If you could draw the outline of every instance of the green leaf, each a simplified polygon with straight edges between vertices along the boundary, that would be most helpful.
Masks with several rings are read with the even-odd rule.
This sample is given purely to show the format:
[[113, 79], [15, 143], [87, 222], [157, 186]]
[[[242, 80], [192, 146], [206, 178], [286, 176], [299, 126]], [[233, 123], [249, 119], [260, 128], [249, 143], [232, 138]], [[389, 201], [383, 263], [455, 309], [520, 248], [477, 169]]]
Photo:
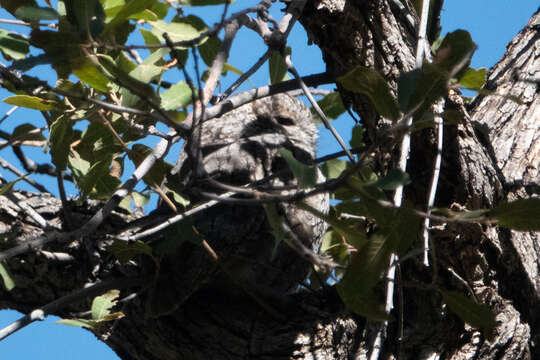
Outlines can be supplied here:
[[272, 260], [276, 254], [276, 251], [280, 243], [283, 241], [288, 242], [288, 237], [283, 225], [284, 218], [279, 214], [278, 209], [278, 204], [272, 202], [263, 204], [267, 219], [268, 223], [271, 227], [273, 236], [275, 241], [272, 253]]
[[354, 125], [352, 129], [352, 133], [350, 142], [349, 143], [352, 148], [361, 148], [365, 146], [364, 139], [365, 129], [363, 126], [359, 125]]
[[[145, 43], [145, 45], [160, 45], [161, 43], [160, 39], [150, 31], [143, 28], [138, 29], [142, 36]], [[149, 51], [152, 53], [156, 52], [159, 49], [153, 48], [149, 48]]]
[[115, 240], [112, 244], [107, 247], [106, 250], [111, 253], [117, 258], [120, 263], [125, 263], [133, 259], [139, 255], [147, 255], [151, 257], [153, 256], [152, 249], [149, 245], [141, 241], [130, 242], [119, 240]]
[[[129, 92], [130, 89], [137, 89], [137, 91], [152, 100], [155, 96], [153, 87], [146, 82], [147, 78], [155, 75], [157, 71], [153, 65], [139, 65], [137, 68], [141, 67], [139, 72], [135, 73], [145, 81], [142, 81], [128, 74], [118, 67], [114, 60], [110, 56], [104, 55], [97, 56], [97, 58], [101, 66], [107, 71], [117, 84], [125, 88]], [[133, 72], [137, 70], [136, 68]]]
[[326, 178], [327, 179], [333, 179], [337, 178], [346, 170], [348, 163], [347, 161], [338, 159], [333, 159], [326, 161], [322, 166], [322, 171]]
[[21, 141], [44, 141], [46, 138], [42, 135], [41, 130], [30, 124], [21, 124], [14, 129], [10, 137], [9, 142], [13, 143]]
[[110, 310], [112, 307], [116, 305], [120, 292], [119, 290], [113, 289], [102, 295], [97, 297], [93, 299], [91, 310], [91, 314], [92, 320], [101, 320], [111, 313]]
[[[173, 165], [161, 159], [157, 160], [150, 170], [143, 178], [145, 183], [150, 186], [156, 186], [156, 184], [160, 184], [171, 169], [172, 169]], [[131, 159], [132, 159], [136, 166], [139, 166], [142, 161], [150, 154], [152, 153], [152, 149], [142, 144], [134, 144], [132, 148], [129, 153]]]
[[389, 315], [385, 313], [384, 305], [381, 300], [377, 299], [375, 294], [361, 294], [355, 293], [354, 287], [350, 290], [348, 286], [340, 285], [341, 281], [337, 286], [337, 290], [340, 297], [349, 310], [357, 314], [365, 317], [373, 321], [389, 321], [390, 319]]
[[111, 162], [111, 153], [107, 157], [92, 164], [89, 169], [87, 174], [79, 180], [77, 184], [79, 188], [84, 195], [90, 194], [99, 181], [103, 181], [105, 177], [109, 176], [109, 169]]
[[496, 323], [495, 316], [488, 306], [483, 304], [479, 304], [459, 292], [451, 291], [441, 291], [443, 298], [443, 302], [448, 305], [449, 308], [464, 321], [473, 327], [482, 329], [485, 337], [489, 340], [493, 338], [494, 330]]
[[210, 67], [214, 60], [221, 47], [221, 40], [216, 36], [211, 36], [202, 44], [198, 47], [201, 57], [206, 65]]
[[[174, 254], [181, 244], [188, 241], [194, 244], [201, 244], [202, 236], [194, 230], [193, 218], [189, 217], [168, 227], [162, 232], [166, 235], [153, 242], [149, 245], [152, 247], [153, 253], [159, 256], [164, 256]], [[177, 235], [182, 234], [181, 237]]]
[[401, 108], [406, 114], [414, 110], [415, 118], [420, 118], [438, 98], [445, 95], [447, 91], [447, 84], [449, 80], [449, 72], [440, 66], [425, 62], [421, 69], [417, 69], [401, 75], [398, 81], [398, 96]]
[[139, 13], [146, 9], [151, 8], [156, 1], [157, 0], [128, 0], [125, 5], [121, 7], [120, 11], [116, 15], [116, 16], [109, 21], [107, 25], [107, 30], [112, 30], [116, 26], [128, 20], [128, 18], [135, 14]]
[[415, 215], [413, 211], [404, 206], [397, 208], [389, 208], [383, 207], [374, 201], [367, 199], [362, 199], [368, 212], [368, 216], [374, 218], [379, 228], [379, 233], [386, 237], [386, 245], [390, 252], [402, 254], [409, 250], [411, 246], [417, 238], [421, 222], [419, 217]]
[[3, 263], [0, 263], [0, 275], [2, 278], [4, 286], [7, 291], [11, 291], [16, 285], [8, 270], [4, 265]]
[[27, 95], [14, 95], [3, 100], [5, 103], [17, 106], [33, 109], [37, 110], [44, 111], [52, 110], [57, 102], [53, 100], [44, 99], [39, 97]]
[[414, 102], [414, 94], [422, 77], [422, 69], [416, 69], [403, 73], [401, 73], [398, 79], [398, 101], [400, 109], [404, 112], [408, 112], [411, 108], [412, 99]]
[[[390, 320], [385, 311], [382, 303], [375, 295], [372, 290], [375, 285], [378, 281], [384, 268], [373, 262], [366, 264], [363, 262], [366, 260], [365, 255], [354, 254], [342, 280], [337, 285], [337, 289], [338, 293], [348, 309], [371, 320], [380, 321]], [[379, 246], [382, 239], [376, 239], [375, 241]]]
[[410, 184], [411, 182], [410, 176], [406, 173], [398, 169], [391, 169], [386, 176], [378, 180], [374, 185], [384, 190], [394, 190], [400, 185], [404, 186]]
[[47, 7], [24, 6], [20, 6], [15, 12], [15, 16], [20, 19], [27, 21], [53, 20], [58, 19], [59, 15], [54, 9]]
[[115, 60], [116, 65], [125, 73], [129, 73], [137, 68], [137, 64], [134, 62], [129, 58], [126, 56], [125, 52], [121, 52]]
[[188, 84], [184, 81], [180, 81], [179, 83], [173, 85], [168, 89], [161, 93], [161, 105], [164, 110], [173, 110], [185, 107], [192, 102], [193, 97], [192, 92]]
[[14, 180], [2, 185], [0, 188], [0, 195], [2, 195], [11, 191], [16, 183], [25, 178], [26, 176], [27, 175], [19, 177], [15, 180]]
[[[188, 17], [169, 23], [160, 20], [153, 22], [149, 22], [152, 26], [152, 33], [158, 37], [160, 41], [164, 42], [162, 35], [163, 33], [167, 33], [173, 42], [182, 41], [186, 41], [194, 39], [198, 37], [206, 28], [202, 30], [197, 29], [198, 24], [197, 17], [193, 16], [188, 16]], [[178, 47], [181, 48], [187, 49], [187, 47]]]
[[433, 214], [446, 216], [458, 221], [462, 220], [469, 221], [481, 222], [486, 220], [486, 214], [491, 210], [485, 209], [481, 209], [470, 211], [463, 211], [459, 212], [444, 208], [435, 208], [431, 210]]
[[81, 39], [88, 40], [90, 35], [94, 39], [104, 31], [105, 12], [99, 0], [64, 0], [66, 15], [69, 22], [75, 27], [79, 34]]
[[225, 63], [223, 67], [223, 71], [225, 72], [230, 71], [237, 74], [237, 75], [241, 75], [244, 73], [241, 70], [233, 66], [228, 63]]
[[185, 207], [186, 207], [190, 204], [190, 200], [184, 197], [177, 192], [170, 189], [169, 188], [169, 193], [172, 193], [174, 201], [179, 204]]
[[[153, 52], [143, 61], [143, 64], [152, 65], [158, 63], [164, 59], [164, 56], [170, 52], [170, 48], [160, 48]], [[176, 53], [180, 55], [178, 56], [180, 57], [179, 61], [184, 61], [184, 66], [188, 56], [188, 51], [186, 50], [177, 50]]]
[[327, 222], [333, 229], [335, 231], [344, 238], [347, 243], [359, 250], [367, 243], [366, 234], [365, 230], [360, 222], [356, 220], [352, 220], [341, 219], [332, 214], [324, 214], [317, 210], [312, 208], [301, 202], [296, 205], [302, 209]]
[[96, 327], [97, 323], [97, 322], [93, 320], [83, 319], [62, 319], [57, 321], [54, 323], [68, 326], [77, 327], [82, 327], [91, 329]]
[[[185, 6], [201, 6], [214, 5], [223, 4], [227, 2], [227, 0], [179, 0], [179, 4]], [[235, 2], [235, 0], [230, 0], [229, 3], [232, 3], [231, 4]]]
[[74, 178], [76, 183], [78, 184], [88, 172], [90, 168], [90, 162], [82, 158], [77, 152], [73, 152], [73, 156], [69, 156], [68, 160], [69, 168]]
[[348, 256], [348, 252], [349, 248], [345, 243], [343, 236], [337, 232], [331, 230], [324, 235], [320, 251], [321, 254], [326, 254], [330, 255], [333, 260], [337, 263], [344, 264]]
[[110, 92], [108, 87], [109, 81], [108, 79], [88, 58], [76, 59], [72, 64], [72, 68], [73, 74], [79, 78], [83, 82], [93, 88], [105, 93]]
[[400, 116], [399, 108], [395, 100], [385, 79], [376, 71], [362, 66], [358, 66], [345, 75], [336, 80], [346, 89], [353, 92], [362, 94], [369, 98], [371, 102], [379, 114], [394, 121], [398, 120]]
[[290, 169], [295, 177], [299, 182], [301, 186], [307, 188], [312, 187], [316, 185], [318, 176], [317, 171], [317, 167], [304, 164], [297, 160], [292, 153], [292, 152], [284, 148], [281, 148], [280, 151], [281, 156], [285, 159]]
[[[333, 92], [326, 95], [321, 99], [317, 102], [319, 106], [323, 112], [326, 116], [328, 120], [333, 120], [337, 118], [346, 111], [346, 110], [342, 102], [340, 94], [337, 92]], [[322, 122], [316, 111], [312, 107], [311, 109], [313, 120], [316, 125], [321, 125]]]
[[37, 7], [35, 0], [0, 0], [0, 6], [6, 10], [10, 13], [15, 16], [15, 14], [18, 8], [25, 6], [30, 6]]
[[[269, 61], [270, 84], [275, 84], [283, 81], [288, 79], [287, 70], [287, 66], [283, 57], [280, 52], [276, 51], [272, 51]], [[286, 55], [291, 55], [291, 49], [288, 45], [285, 50]]]
[[157, 78], [163, 73], [164, 69], [160, 67], [153, 65], [142, 64], [137, 66], [134, 70], [128, 74], [135, 79], [140, 81], [144, 83], [148, 83]]
[[344, 282], [351, 282], [350, 286], [354, 286], [357, 292], [367, 294], [373, 289], [389, 265], [390, 256], [392, 252], [388, 246], [386, 237], [375, 234], [369, 239], [364, 247], [352, 257], [350, 265], [343, 279]]
[[479, 89], [483, 87], [485, 83], [487, 70], [485, 68], [481, 68], [477, 70], [473, 68], [468, 68], [462, 77], [458, 81], [460, 85], [468, 89], [475, 90]]
[[457, 74], [458, 78], [462, 76], [461, 72], [468, 67], [470, 60], [476, 48], [476, 46], [468, 32], [464, 30], [458, 30], [447, 34], [444, 38], [434, 57], [433, 63], [439, 67], [452, 74]]
[[25, 58], [29, 51], [29, 43], [28, 39], [19, 34], [0, 29], [0, 50], [3, 56], [8, 60], [20, 60]]
[[498, 225], [519, 231], [540, 231], [540, 198], [530, 198], [528, 199], [520, 199], [512, 202], [500, 204], [487, 213], [488, 218], [497, 220]]
[[132, 195], [135, 207], [141, 208], [145, 206], [150, 200], [150, 194], [145, 194], [137, 192], [132, 192], [131, 196]]
[[51, 124], [49, 140], [50, 146], [51, 160], [56, 167], [58, 171], [64, 170], [66, 167], [71, 144], [75, 133], [72, 127], [73, 125], [71, 121], [63, 115]]

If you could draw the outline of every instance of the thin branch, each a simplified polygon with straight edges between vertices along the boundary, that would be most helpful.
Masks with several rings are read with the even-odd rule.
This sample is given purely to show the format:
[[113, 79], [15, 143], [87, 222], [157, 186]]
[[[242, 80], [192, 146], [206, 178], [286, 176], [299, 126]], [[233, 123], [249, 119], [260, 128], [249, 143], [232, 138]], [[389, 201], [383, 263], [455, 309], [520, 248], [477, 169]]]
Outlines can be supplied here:
[[[267, 0], [262, 0], [259, 4], [232, 14], [225, 22], [216, 24], [212, 27], [195, 38], [188, 40], [172, 42], [172, 46], [177, 47], [190, 48], [198, 45], [205, 38], [216, 35], [222, 28], [231, 22], [249, 13], [254, 13], [268, 8], [271, 6], [271, 2]], [[104, 44], [106, 48], [126, 50], [133, 49], [155, 49], [169, 47], [169, 45], [165, 43], [166, 44], [138, 45], [116, 45], [112, 46]]]
[[[201, 211], [205, 210], [214, 206], [220, 202], [216, 200], [210, 200], [181, 214], [175, 215], [166, 220], [160, 224], [156, 226], [135, 235], [129, 236], [124, 238], [119, 236], [119, 239], [127, 241], [136, 241], [154, 234], [180, 221]], [[232, 196], [234, 193], [223, 194], [222, 196]]]
[[[5, 19], [0, 19], [0, 23], [8, 24], [12, 25], [29, 26], [29, 27], [33, 25], [33, 24], [23, 21], [19, 20]], [[57, 28], [58, 25], [54, 23], [39, 23], [36, 25], [40, 26], [44, 26], [52, 28]]]
[[304, 93], [319, 116], [325, 126], [332, 134], [342, 148], [345, 152], [350, 161], [354, 164], [355, 160], [353, 156], [349, 151], [347, 146], [339, 134], [335, 129], [330, 123], [326, 117], [324, 113], [310, 93], [308, 88], [300, 76], [296, 69], [292, 63], [290, 55], [286, 55], [284, 58], [289, 71], [294, 75]]
[[25, 201], [18, 198], [13, 192], [8, 192], [3, 195], [11, 201], [27, 215], [39, 225], [43, 229], [49, 228], [48, 222], [38, 213], [29, 205], [25, 203]]
[[[56, 168], [47, 163], [43, 164], [37, 164], [31, 159], [24, 154], [20, 146], [13, 146], [12, 149], [13, 152], [21, 163], [25, 171], [29, 173], [41, 174], [48, 175], [55, 178], [57, 173]], [[71, 175], [64, 174], [64, 178], [65, 180], [73, 182]]]
[[[300, 85], [296, 79], [286, 81], [271, 85], [264, 86], [254, 89], [245, 91], [231, 97], [207, 109], [204, 116], [203, 121], [206, 121], [220, 116], [241, 106], [259, 99], [276, 94], [298, 89]], [[300, 78], [308, 86], [318, 86], [318, 85], [334, 83], [334, 79], [327, 73], [321, 73], [317, 74], [311, 75]]]
[[57, 181], [58, 189], [62, 205], [62, 209], [64, 216], [64, 220], [66, 227], [66, 229], [71, 230], [74, 223], [71, 216], [71, 208], [69, 203], [67, 199], [64, 183], [65, 170], [57, 171]]
[[255, 64], [246, 71], [242, 73], [238, 79], [222, 94], [219, 97], [218, 101], [222, 101], [222, 100], [227, 98], [242, 84], [254, 73], [270, 58], [271, 51], [269, 48], [259, 59]]
[[[443, 145], [443, 120], [441, 116], [436, 113], [442, 113], [442, 109], [444, 108], [444, 100], [440, 100], [435, 106], [438, 108], [436, 112], [435, 118], [437, 137], [437, 151], [434, 162], [433, 171], [429, 192], [426, 210], [427, 214], [431, 214], [432, 209], [434, 205], [441, 168]], [[422, 235], [424, 240], [424, 265], [429, 267], [429, 251], [435, 246], [430, 240], [429, 227], [430, 229], [430, 220], [427, 216], [424, 220]], [[434, 264], [434, 273], [436, 270], [436, 264]], [[433, 257], [433, 261], [436, 262], [435, 257]], [[434, 274], [434, 280], [436, 277]]]
[[35, 90], [40, 87], [44, 90], [52, 92], [59, 95], [88, 102], [117, 113], [127, 113], [149, 117], [164, 123], [173, 128], [178, 132], [185, 135], [189, 128], [183, 123], [177, 123], [173, 121], [167, 116], [163, 116], [163, 111], [158, 107], [159, 111], [153, 112], [149, 112], [137, 109], [109, 103], [98, 99], [93, 98], [80, 94], [62, 90], [56, 87], [52, 87], [46, 82], [36, 78], [28, 76], [23, 77], [11, 69], [4, 66], [0, 66], [0, 77], [4, 78], [13, 83], [16, 88], [28, 90], [30, 89]]
[[169, 149], [169, 142], [165, 140], [161, 140], [156, 146], [153, 152], [144, 159], [131, 176], [112, 196], [105, 204], [91, 219], [78, 229], [72, 231], [67, 233], [62, 233], [55, 230], [46, 233], [33, 239], [26, 241], [22, 244], [15, 246], [0, 253], [0, 261], [3, 261], [26, 252], [40, 247], [52, 241], [67, 242], [80, 238], [94, 232], [97, 228], [110, 214], [119, 204], [123, 198], [132, 192], [135, 186], [148, 172], [157, 160], [165, 156]]
[[117, 289], [126, 288], [142, 284], [147, 279], [141, 278], [119, 278], [106, 281], [100, 282], [94, 284], [57, 299], [39, 309], [35, 309], [27, 315], [21, 318], [0, 330], [0, 341], [4, 339], [35, 321], [43, 321], [47, 315], [54, 313], [68, 305], [88, 297], [96, 296], [112, 289]]
[[48, 260], [56, 262], [72, 262], [76, 260], [77, 259], [73, 256], [67, 253], [57, 252], [52, 252], [41, 250], [38, 254], [43, 256]]
[[0, 157], [0, 166], [10, 171], [22, 179], [37, 190], [42, 193], [50, 193], [44, 186], [38, 183], [34, 180], [28, 177], [28, 176], [11, 164], [4, 159]]
[[[415, 63], [415, 68], [421, 69], [424, 57], [425, 43], [430, 2], [429, 0], [422, 0], [422, 12], [420, 18], [420, 22], [418, 30], [418, 34]], [[388, 315], [394, 307], [393, 301], [394, 297], [395, 277], [396, 267], [391, 265], [398, 260], [398, 256], [393, 253], [390, 256], [390, 262], [387, 274], [386, 304], [384, 309]], [[386, 337], [388, 322], [386, 321], [380, 326], [372, 346], [372, 351], [368, 360], [378, 360], [382, 345]], [[400, 155], [398, 164], [398, 168], [404, 172], [406, 171], [407, 163], [410, 151], [410, 133], [406, 132], [403, 137], [400, 149]], [[395, 191], [393, 201], [395, 207], [401, 207], [403, 196], [403, 185], [400, 184]], [[412, 116], [404, 119], [409, 127], [412, 123]]]

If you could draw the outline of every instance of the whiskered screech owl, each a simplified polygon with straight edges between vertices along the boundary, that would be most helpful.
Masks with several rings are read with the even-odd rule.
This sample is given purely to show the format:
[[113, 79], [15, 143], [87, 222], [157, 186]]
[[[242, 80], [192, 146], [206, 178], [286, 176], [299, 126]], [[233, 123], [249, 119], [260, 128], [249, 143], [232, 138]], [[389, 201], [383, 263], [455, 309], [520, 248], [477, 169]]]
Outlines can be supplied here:
[[[316, 154], [317, 131], [310, 112], [304, 104], [289, 95], [279, 94], [252, 102], [222, 116], [203, 123], [200, 137], [201, 161], [205, 175], [194, 176], [192, 164], [183, 151], [181, 156], [183, 160], [177, 174], [184, 183], [190, 184], [191, 198], [196, 200], [201, 192], [224, 193], [210, 184], [208, 177], [228, 185], [241, 186], [258, 182], [260, 190], [276, 194], [291, 192], [297, 183], [280, 153], [281, 148], [289, 149], [298, 161], [306, 163], [314, 159]], [[183, 243], [174, 256], [167, 259], [163, 267], [169, 273], [168, 277], [174, 284], [176, 302], [180, 304], [201, 287], [209, 285], [216, 279], [223, 278], [223, 272], [236, 278], [233, 282], [267, 288], [277, 292], [293, 291], [306, 277], [312, 266], [284, 242], [277, 244], [262, 205], [226, 204], [222, 203], [195, 215], [191, 220], [192, 227], [205, 239], [221, 260], [217, 264], [201, 246], [188, 242]], [[319, 250], [327, 225], [322, 220], [298, 208], [292, 203], [279, 203], [277, 207], [279, 217], [304, 245], [315, 252]], [[319, 194], [303, 200], [320, 211], [327, 212], [329, 205], [328, 194]], [[319, 183], [325, 180], [319, 173]]]

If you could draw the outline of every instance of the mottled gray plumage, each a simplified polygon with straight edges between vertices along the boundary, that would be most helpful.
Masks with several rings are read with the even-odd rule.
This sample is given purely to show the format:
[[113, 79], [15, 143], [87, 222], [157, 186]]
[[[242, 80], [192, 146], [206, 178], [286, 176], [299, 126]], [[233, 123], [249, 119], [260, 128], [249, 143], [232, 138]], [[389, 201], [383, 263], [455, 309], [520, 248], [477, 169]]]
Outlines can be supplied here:
[[[203, 167], [207, 176], [223, 183], [239, 186], [261, 180], [273, 174], [281, 174], [262, 186], [272, 187], [297, 184], [286, 163], [279, 153], [281, 147], [291, 151], [298, 160], [305, 162], [314, 159], [316, 152], [317, 131], [312, 121], [311, 114], [304, 104], [289, 95], [281, 94], [265, 98], [243, 106], [218, 118], [203, 122], [200, 140]], [[276, 243], [262, 206], [220, 204], [194, 217], [193, 225], [216, 252], [228, 273], [234, 275], [235, 281], [244, 285], [268, 288], [279, 292], [292, 291], [307, 275], [312, 266], [285, 243], [280, 243], [274, 255], [273, 251]], [[224, 278], [219, 266], [198, 246], [188, 243], [180, 248], [175, 257], [170, 259], [167, 267], [172, 270], [178, 302], [182, 303], [196, 290], [218, 278]], [[327, 225], [322, 220], [290, 204], [279, 204], [278, 210], [287, 226], [301, 242], [316, 253], [319, 249]], [[210, 192], [224, 192], [210, 185], [204, 176], [193, 176], [193, 167], [182, 151], [183, 160], [178, 175], [184, 183], [188, 183], [192, 188]], [[324, 213], [328, 210], [328, 194], [320, 194], [304, 200]], [[320, 175], [320, 182], [325, 179]]]

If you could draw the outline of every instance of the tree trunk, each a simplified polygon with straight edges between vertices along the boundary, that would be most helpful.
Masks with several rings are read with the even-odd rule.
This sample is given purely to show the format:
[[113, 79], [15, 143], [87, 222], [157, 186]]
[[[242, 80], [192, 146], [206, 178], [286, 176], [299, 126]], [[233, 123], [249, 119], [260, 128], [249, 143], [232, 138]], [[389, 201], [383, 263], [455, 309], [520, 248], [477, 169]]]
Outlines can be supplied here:
[[[437, 252], [438, 286], [469, 293], [496, 312], [497, 324], [494, 337], [490, 342], [478, 331], [469, 327], [442, 305], [440, 293], [419, 284], [431, 284], [434, 269], [423, 267], [418, 259], [402, 263], [403, 304], [397, 306], [404, 314], [403, 337], [399, 339], [399, 321], [390, 322], [380, 359], [527, 359], [540, 357], [535, 344], [538, 340], [540, 239], [538, 233], [522, 233], [485, 225], [452, 223], [433, 227], [433, 240]], [[304, 291], [285, 297], [265, 299], [262, 303], [240, 293], [232, 294], [219, 287], [209, 287], [199, 292], [172, 314], [156, 318], [145, 318], [147, 291], [134, 288], [134, 295], [121, 305], [125, 317], [94, 332], [123, 359], [368, 359], [377, 325], [348, 312], [332, 287], [316, 293]], [[487, 88], [497, 94], [476, 99], [467, 111], [459, 96], [450, 93], [446, 105], [458, 110], [462, 117], [460, 124], [445, 126], [442, 178], [438, 191], [437, 207], [463, 207], [469, 210], [491, 207], [501, 201], [536, 195], [540, 192], [540, 130], [540, 94], [537, 80], [540, 76], [540, 15], [538, 11], [511, 43], [505, 56], [490, 72]], [[330, 73], [340, 76], [359, 63], [376, 69], [394, 83], [400, 72], [413, 68], [414, 18], [412, 9], [390, 0], [353, 1], [337, 0], [309, 1], [301, 20], [311, 39], [321, 48]], [[1, 307], [27, 312], [90, 283], [130, 275], [144, 275], [144, 269], [134, 264], [119, 265], [104, 248], [112, 242], [107, 234], [118, 233], [126, 221], [126, 216], [114, 213], [91, 239], [79, 239], [68, 244], [53, 243], [45, 247], [46, 251], [69, 253], [74, 259], [69, 262], [54, 261], [42, 253], [31, 253], [11, 259], [7, 264], [18, 286], [10, 292], [0, 290]], [[414, 135], [409, 172], [415, 180], [405, 195], [419, 207], [423, 205], [434, 152], [432, 132], [427, 130]], [[4, 249], [43, 233], [21, 209], [1, 197], [0, 224], [5, 235], [1, 244]], [[344, 94], [362, 118], [372, 142], [376, 144], [383, 122], [365, 98]], [[60, 202], [50, 196], [15, 193], [26, 198], [52, 224], [60, 224]], [[92, 207], [83, 206], [72, 209], [77, 223], [81, 223], [92, 214]], [[88, 299], [55, 313], [60, 316], [89, 309]], [[523, 103], [513, 102], [507, 95], [518, 96]], [[381, 155], [392, 151], [380, 148]], [[381, 161], [381, 166], [389, 166], [389, 161]], [[131, 294], [124, 288], [123, 297]]]

